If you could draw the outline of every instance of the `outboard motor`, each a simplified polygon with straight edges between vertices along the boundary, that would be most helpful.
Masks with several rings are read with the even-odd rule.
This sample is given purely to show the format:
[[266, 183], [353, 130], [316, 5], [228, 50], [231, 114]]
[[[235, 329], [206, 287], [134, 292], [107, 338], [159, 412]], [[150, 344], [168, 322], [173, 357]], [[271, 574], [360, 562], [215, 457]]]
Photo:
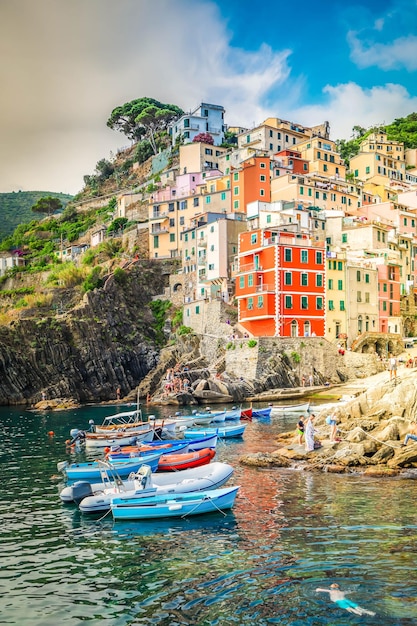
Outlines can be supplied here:
[[72, 486], [73, 494], [73, 500], [78, 506], [83, 499], [89, 496], [94, 495], [90, 483], [85, 481], [78, 481]]
[[75, 439], [79, 433], [80, 432], [79, 429], [75, 428], [74, 428], [70, 430], [70, 435], [72, 439]]
[[152, 472], [151, 467], [145, 464], [146, 465], [142, 465], [136, 474], [135, 479], [135, 483], [137, 489], [142, 489], [144, 490], [152, 487]]

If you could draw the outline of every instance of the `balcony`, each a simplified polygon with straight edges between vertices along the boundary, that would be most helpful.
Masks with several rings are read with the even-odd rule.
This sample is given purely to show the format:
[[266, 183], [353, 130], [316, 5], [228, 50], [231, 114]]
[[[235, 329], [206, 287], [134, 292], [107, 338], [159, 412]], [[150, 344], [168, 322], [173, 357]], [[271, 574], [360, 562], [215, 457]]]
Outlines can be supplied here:
[[169, 228], [165, 227], [162, 227], [154, 226], [151, 231], [151, 235], [157, 235], [167, 233], [169, 232]]
[[257, 265], [253, 263], [249, 264], [240, 265], [239, 268], [238, 272], [253, 272], [257, 271], [262, 272], [264, 271], [262, 266]]
[[205, 265], [207, 260], [207, 256], [205, 255], [201, 255], [203, 256], [199, 256], [197, 262], [199, 266]]
[[273, 284], [257, 284], [254, 289], [256, 293], [264, 293], [266, 292], [275, 293], [275, 285]]
[[154, 212], [149, 218], [150, 221], [162, 221], [160, 222], [166, 221], [164, 220], [168, 218], [168, 213], [166, 212]]
[[197, 244], [199, 247], [203, 247], [206, 248], [207, 246], [207, 240], [204, 238], [199, 238], [197, 242]]

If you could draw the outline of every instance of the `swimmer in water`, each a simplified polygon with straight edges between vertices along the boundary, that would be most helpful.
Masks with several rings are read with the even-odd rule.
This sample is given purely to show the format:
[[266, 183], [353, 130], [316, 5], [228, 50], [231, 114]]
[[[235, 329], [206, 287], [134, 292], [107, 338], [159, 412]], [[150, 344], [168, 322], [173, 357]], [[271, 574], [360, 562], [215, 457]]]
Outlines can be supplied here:
[[351, 613], [359, 615], [370, 615], [374, 617], [375, 613], [359, 606], [357, 604], [346, 598], [346, 592], [342, 591], [337, 583], [331, 584], [329, 589], [321, 588], [317, 588], [315, 592], [325, 592], [329, 593], [330, 600], [337, 604], [339, 607], [344, 609]]

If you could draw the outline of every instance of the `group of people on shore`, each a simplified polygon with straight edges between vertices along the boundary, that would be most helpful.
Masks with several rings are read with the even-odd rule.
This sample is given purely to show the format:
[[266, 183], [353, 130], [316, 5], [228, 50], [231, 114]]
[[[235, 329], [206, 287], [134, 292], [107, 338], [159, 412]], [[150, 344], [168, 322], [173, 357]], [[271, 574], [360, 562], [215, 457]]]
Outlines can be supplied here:
[[190, 388], [190, 381], [187, 377], [188, 367], [186, 366], [181, 366], [178, 362], [174, 368], [169, 368], [166, 373], [165, 379], [164, 390], [164, 396], [167, 396], [172, 393], [188, 392]]
[[[315, 435], [317, 432], [314, 425], [315, 415], [312, 414], [306, 418], [302, 415], [300, 418], [297, 425], [297, 439], [299, 446], [304, 444], [306, 452], [310, 452], [317, 448], [321, 447], [320, 441], [316, 440]], [[330, 442], [336, 442], [340, 441], [337, 436], [337, 418], [335, 412], [326, 418], [326, 422], [330, 427]]]

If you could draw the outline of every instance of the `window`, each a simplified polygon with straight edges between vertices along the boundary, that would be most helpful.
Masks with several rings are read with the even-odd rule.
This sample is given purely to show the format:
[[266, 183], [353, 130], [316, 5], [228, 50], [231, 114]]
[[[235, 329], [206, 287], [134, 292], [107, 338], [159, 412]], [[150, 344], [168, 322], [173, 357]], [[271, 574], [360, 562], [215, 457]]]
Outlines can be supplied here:
[[214, 264], [212, 263], [208, 265], [208, 269], [210, 270], [214, 270], [215, 268]]
[[316, 274], [316, 286], [318, 287], [322, 287], [323, 285], [323, 275], [321, 274]]
[[328, 309], [332, 311], [333, 309], [334, 311], [334, 304], [333, 300], [329, 300], [328, 303]]
[[284, 258], [286, 262], [292, 262], [292, 249], [290, 248], [285, 248], [284, 251]]
[[347, 243], [348, 239], [348, 237], [347, 233], [343, 233], [342, 236], [342, 243]]
[[257, 242], [257, 235], [256, 233], [252, 233], [251, 236], [251, 244], [256, 244]]
[[264, 196], [265, 195], [265, 191], [264, 189], [260, 189], [260, 196]]
[[288, 295], [286, 295], [285, 298], [285, 308], [288, 309], [292, 309], [293, 307], [292, 300], [292, 296]]
[[323, 310], [323, 298], [321, 296], [317, 296], [319, 297], [316, 297], [316, 309], [319, 310]]
[[190, 126], [190, 120], [188, 119], [184, 119], [184, 128], [189, 128]]
[[264, 169], [266, 168], [266, 164], [262, 162], [260, 164], [260, 168]]
[[239, 195], [239, 187], [237, 186], [236, 185], [233, 189], [234, 196], [235, 195]]
[[328, 289], [331, 290], [333, 289], [333, 279], [329, 279], [328, 282]]
[[193, 200], [193, 206], [195, 207], [199, 206], [199, 199], [200, 198], [196, 197]]
[[269, 145], [269, 149], [272, 150], [273, 150], [273, 145], [271, 142]]
[[239, 285], [240, 289], [243, 289], [245, 286], [245, 276], [240, 276], [239, 279]]
[[250, 135], [247, 135], [246, 138], [247, 143], [250, 143]]
[[210, 251], [213, 252], [215, 249], [215, 247], [213, 243], [210, 247]]
[[343, 300], [341, 300], [340, 303], [340, 311], [345, 311], [345, 304]]
[[271, 130], [269, 130], [269, 137], [271, 137], [272, 139], [273, 135], [273, 131]]
[[302, 186], [300, 186], [299, 191], [300, 195], [304, 195], [304, 187]]
[[168, 208], [169, 212], [173, 212], [175, 209], [174, 203], [169, 203]]
[[312, 189], [310, 188], [308, 188], [308, 196], [310, 196], [311, 198], [312, 194]]
[[252, 287], [253, 285], [253, 274], [249, 274], [248, 277], [248, 287]]
[[239, 172], [235, 172], [233, 175], [233, 179], [234, 181], [238, 181], [239, 179]]
[[370, 279], [369, 274], [365, 273], [365, 283], [369, 283], [370, 281]]
[[153, 241], [153, 247], [155, 248], [159, 248], [159, 236], [157, 235], [158, 236], [154, 236]]
[[301, 276], [301, 285], [304, 286], [308, 286], [308, 274], [306, 273], [302, 273]]
[[323, 253], [318, 251], [316, 251], [316, 264], [318, 265], [322, 265], [323, 263]]
[[337, 264], [337, 269], [340, 271], [344, 270], [343, 269], [343, 265], [342, 261], [338, 261]]
[[366, 174], [369, 174], [370, 172], [370, 166], [367, 166], [366, 169]]
[[360, 291], [357, 291], [357, 302], [362, 302], [361, 293]]
[[233, 204], [234, 209], [239, 209], [239, 200], [235, 200]]
[[290, 272], [285, 272], [284, 275], [284, 284], [287, 285], [292, 285], [292, 273]]
[[174, 233], [170, 233], [170, 242], [175, 242], [175, 235]]
[[257, 303], [257, 308], [263, 308], [264, 304], [263, 296], [258, 296]]
[[301, 309], [305, 310], [308, 309], [308, 300], [307, 296], [301, 296]]
[[301, 250], [301, 263], [306, 264], [308, 263], [308, 250]]
[[213, 150], [208, 148], [205, 149], [205, 154], [207, 155], [211, 155], [213, 154]]
[[248, 297], [247, 304], [247, 309], [249, 310], [253, 310], [253, 299], [251, 296], [249, 299]]
[[357, 270], [356, 275], [357, 273], [357, 282], [360, 282], [361, 280], [361, 274], [360, 270]]
[[221, 195], [221, 200], [226, 200], [226, 192], [222, 192]]
[[323, 171], [326, 172], [328, 171], [328, 167], [327, 164], [323, 164]]
[[270, 224], [271, 223], [271, 219], [273, 217], [269, 214], [267, 214], [266, 219], [266, 223]]
[[343, 290], [343, 280], [338, 280], [338, 290]]
[[365, 303], [369, 303], [370, 301], [370, 294], [369, 292], [365, 292]]
[[382, 302], [382, 307], [383, 311], [387, 311], [387, 302], [385, 301]]
[[264, 175], [260, 175], [260, 180], [261, 182], [265, 182], [266, 180], [266, 176]]
[[197, 305], [195, 311], [196, 314], [199, 314], [200, 312], [200, 307], [201, 306]]

